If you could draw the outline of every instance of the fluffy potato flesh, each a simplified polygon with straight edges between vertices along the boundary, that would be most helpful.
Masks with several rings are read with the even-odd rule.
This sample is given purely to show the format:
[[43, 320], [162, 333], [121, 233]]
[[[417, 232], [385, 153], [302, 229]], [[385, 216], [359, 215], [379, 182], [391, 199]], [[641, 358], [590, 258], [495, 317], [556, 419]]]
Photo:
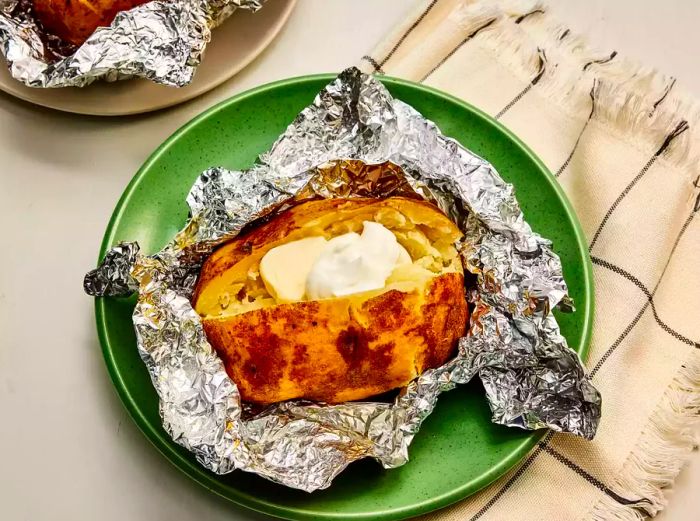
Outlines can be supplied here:
[[109, 26], [118, 13], [132, 8], [147, 2], [151, 0], [33, 0], [34, 14], [48, 32], [66, 41], [79, 46], [100, 26]]
[[[457, 227], [433, 205], [420, 201], [396, 197], [382, 200], [366, 199], [336, 199], [312, 201], [297, 206], [216, 250], [203, 265], [193, 299], [195, 310], [201, 315], [207, 337], [222, 359], [230, 376], [237, 384], [244, 400], [264, 404], [296, 398], [304, 398], [332, 403], [366, 398], [404, 385], [428, 368], [442, 365], [453, 352], [456, 340], [464, 333], [467, 317], [462, 268], [454, 243], [461, 235]], [[361, 232], [364, 221], [378, 222], [391, 231], [411, 256], [412, 263], [397, 266], [381, 289], [336, 298], [279, 303], [268, 292], [260, 276], [260, 261], [267, 252], [277, 246], [309, 237], [331, 238], [350, 232]]]

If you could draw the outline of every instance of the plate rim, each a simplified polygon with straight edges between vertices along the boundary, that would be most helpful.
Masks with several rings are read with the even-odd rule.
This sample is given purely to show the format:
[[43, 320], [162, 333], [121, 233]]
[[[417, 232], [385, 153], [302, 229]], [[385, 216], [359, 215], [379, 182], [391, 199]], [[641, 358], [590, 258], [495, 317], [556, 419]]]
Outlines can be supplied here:
[[[186, 93], [184, 97], [175, 99], [152, 105], [144, 109], [132, 109], [123, 111], [85, 110], [78, 108], [63, 107], [42, 99], [38, 100], [30, 95], [31, 90], [45, 91], [50, 89], [32, 88], [13, 78], [9, 73], [6, 62], [6, 58], [0, 54], [0, 67], [3, 67], [10, 81], [6, 85], [0, 80], [0, 91], [32, 105], [46, 108], [64, 113], [110, 118], [124, 116], [132, 116], [154, 112], [185, 103], [201, 96], [215, 89], [231, 79], [254, 61], [277, 37], [288, 21], [299, 0], [286, 0], [286, 6], [281, 12], [264, 39], [259, 42], [244, 59], [238, 62], [223, 75], [200, 89], [195, 89]], [[144, 79], [134, 78], [120, 81], [150, 81]], [[77, 87], [64, 87], [51, 90], [73, 89]], [[197, 77], [196, 71], [194, 77], [189, 86], [193, 85]], [[110, 83], [101, 80], [101, 83]], [[205, 54], [203, 60], [207, 59]], [[169, 87], [176, 89], [180, 87]]]
[[[402, 519], [438, 510], [468, 497], [497, 480], [525, 458], [527, 454], [545, 435], [548, 430], [533, 431], [505, 458], [481, 475], [444, 494], [421, 502], [376, 514], [369, 513], [343, 514], [316, 511], [297, 507], [284, 507], [223, 486], [203, 468], [178, 452], [179, 447], [172, 440], [150, 424], [136, 406], [136, 402], [116, 368], [116, 364], [106, 334], [105, 298], [95, 298], [95, 317], [101, 349], [109, 375], [120, 399], [138, 427], [162, 455], [180, 471], [207, 489], [236, 504], [261, 513], [291, 520], [351, 519], [355, 520], [378, 519], [386, 521]], [[520, 148], [539, 169], [560, 200], [574, 232], [578, 248], [584, 259], [582, 274], [586, 303], [581, 309], [583, 334], [580, 348], [577, 352], [583, 361], [589, 352], [595, 304], [593, 269], [584, 232], [571, 203], [556, 179], [543, 162], [517, 135], [486, 113], [461, 99], [434, 88], [391, 76], [376, 76], [385, 85], [404, 85], [460, 105], [474, 116], [482, 119], [487, 124], [495, 126]], [[288, 85], [323, 80], [329, 82], [338, 76], [334, 72], [285, 78], [250, 89], [219, 102], [188, 121], [163, 141], [146, 160], [127, 185], [117, 203], [108, 223], [100, 247], [98, 263], [114, 243], [114, 233], [129, 201], [149, 169], [184, 134], [212, 115], [247, 98]], [[474, 488], [473, 482], [483, 480], [480, 487]]]

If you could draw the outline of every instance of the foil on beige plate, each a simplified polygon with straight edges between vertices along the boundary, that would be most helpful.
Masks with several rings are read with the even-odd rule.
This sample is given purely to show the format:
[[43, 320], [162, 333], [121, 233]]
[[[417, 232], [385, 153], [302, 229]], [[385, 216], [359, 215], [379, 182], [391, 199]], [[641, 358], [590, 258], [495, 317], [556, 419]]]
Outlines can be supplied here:
[[[600, 418], [601, 397], [586, 375], [580, 357], [569, 348], [551, 311], [557, 306], [572, 310], [559, 259], [546, 239], [531, 230], [519, 208], [512, 185], [505, 183], [490, 164], [442, 134], [436, 126], [408, 105], [392, 97], [380, 81], [353, 68], [343, 72], [320, 93], [251, 169], [239, 172], [215, 167], [201, 174], [187, 197], [192, 219], [163, 250], [152, 256], [140, 255], [133, 242], [114, 246], [98, 268], [85, 277], [85, 291], [96, 296], [125, 295], [137, 283], [138, 300], [133, 316], [139, 349], [159, 397], [163, 425], [174, 441], [192, 451], [203, 466], [219, 474], [237, 469], [252, 472], [282, 484], [308, 491], [325, 488], [352, 460], [374, 457], [387, 469], [407, 463], [410, 443], [442, 393], [478, 377], [482, 381], [495, 423], [526, 429], [547, 428], [593, 438]], [[440, 368], [427, 370], [405, 387], [392, 403], [354, 402], [332, 405], [297, 400], [276, 404], [252, 416], [241, 402], [238, 390], [207, 340], [200, 319], [189, 301], [202, 262], [215, 247], [256, 223], [310, 197], [392, 196], [424, 197], [441, 207], [462, 229], [466, 238], [458, 245], [465, 269], [474, 274], [477, 283], [466, 292], [473, 310], [467, 335], [460, 339], [458, 355]]]
[[211, 31], [238, 8], [256, 10], [260, 8], [264, 0], [155, 0], [119, 13], [109, 27], [100, 27], [79, 47], [70, 49], [65, 55], [57, 55], [55, 46], [47, 45], [57, 40], [44, 33], [32, 14], [32, 1], [0, 0], [0, 50], [4, 56], [12, 77], [28, 86], [40, 88], [79, 87], [85, 86], [99, 79], [111, 81], [137, 77], [147, 79], [161, 84], [181, 87], [190, 83], [211, 37]]

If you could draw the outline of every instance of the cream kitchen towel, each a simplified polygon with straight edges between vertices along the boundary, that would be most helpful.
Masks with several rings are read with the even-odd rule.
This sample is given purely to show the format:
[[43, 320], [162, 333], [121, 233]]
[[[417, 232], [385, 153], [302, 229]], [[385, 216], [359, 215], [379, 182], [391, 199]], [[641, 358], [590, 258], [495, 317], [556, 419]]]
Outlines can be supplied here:
[[541, 157], [566, 191], [577, 212], [588, 239], [595, 274], [596, 312], [592, 344], [587, 364], [594, 383], [603, 395], [603, 414], [598, 434], [592, 443], [569, 435], [548, 434], [522, 463], [497, 482], [468, 499], [427, 517], [438, 520], [518, 520], [638, 519], [657, 513], [666, 503], [663, 489], [671, 484], [695, 444], [694, 425], [700, 406], [700, 154], [699, 106], [680, 90], [674, 79], [637, 65], [612, 52], [597, 52], [549, 15], [544, 5], [521, 2], [434, 0], [421, 2], [411, 17], [361, 60], [361, 69], [421, 82], [453, 94], [487, 112], [516, 133]]

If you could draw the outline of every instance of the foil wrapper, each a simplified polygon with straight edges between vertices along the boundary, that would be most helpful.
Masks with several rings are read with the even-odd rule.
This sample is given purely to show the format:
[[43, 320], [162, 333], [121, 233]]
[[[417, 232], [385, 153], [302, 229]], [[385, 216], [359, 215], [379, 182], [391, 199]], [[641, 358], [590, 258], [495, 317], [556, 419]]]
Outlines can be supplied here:
[[25, 0], [0, 0], [0, 49], [4, 55], [11, 75], [28, 86], [42, 88], [83, 87], [99, 79], [111, 81], [137, 77], [148, 79], [161, 84], [181, 87], [190, 83], [211, 36], [211, 30], [239, 8], [255, 10], [260, 8], [264, 0], [156, 0], [119, 13], [109, 27], [100, 27], [78, 48], [63, 46], [53, 37], [44, 33], [32, 12], [32, 2]]
[[[85, 286], [92, 295], [123, 295], [136, 282], [140, 293], [133, 317], [140, 351], [158, 394], [164, 427], [176, 442], [191, 450], [203, 466], [219, 474], [241, 468], [285, 485], [309, 491], [325, 488], [352, 460], [374, 457], [387, 469], [407, 463], [409, 446], [425, 418], [432, 412], [440, 394], [477, 376], [482, 380], [495, 423], [526, 429], [550, 428], [592, 439], [600, 419], [601, 397], [586, 375], [581, 360], [568, 346], [551, 311], [556, 306], [571, 310], [561, 265], [548, 240], [533, 232], [522, 216], [511, 185], [505, 183], [491, 165], [441, 133], [437, 127], [408, 105], [392, 97], [378, 80], [353, 68], [345, 71], [316, 97], [251, 169], [240, 173], [214, 167], [200, 175], [187, 198], [192, 218], [164, 250], [151, 257], [137, 254], [132, 243], [120, 244], [110, 251], [100, 267], [87, 275]], [[394, 196], [426, 197], [447, 212], [463, 230], [466, 238], [458, 245], [465, 268], [476, 276], [467, 293], [473, 309], [467, 335], [459, 340], [458, 356], [439, 368], [427, 370], [402, 390], [392, 403], [355, 402], [333, 405], [296, 400], [277, 404], [251, 415], [205, 336], [200, 320], [189, 301], [201, 264], [213, 248], [266, 218], [310, 197]], [[133, 266], [127, 278], [125, 265]]]

